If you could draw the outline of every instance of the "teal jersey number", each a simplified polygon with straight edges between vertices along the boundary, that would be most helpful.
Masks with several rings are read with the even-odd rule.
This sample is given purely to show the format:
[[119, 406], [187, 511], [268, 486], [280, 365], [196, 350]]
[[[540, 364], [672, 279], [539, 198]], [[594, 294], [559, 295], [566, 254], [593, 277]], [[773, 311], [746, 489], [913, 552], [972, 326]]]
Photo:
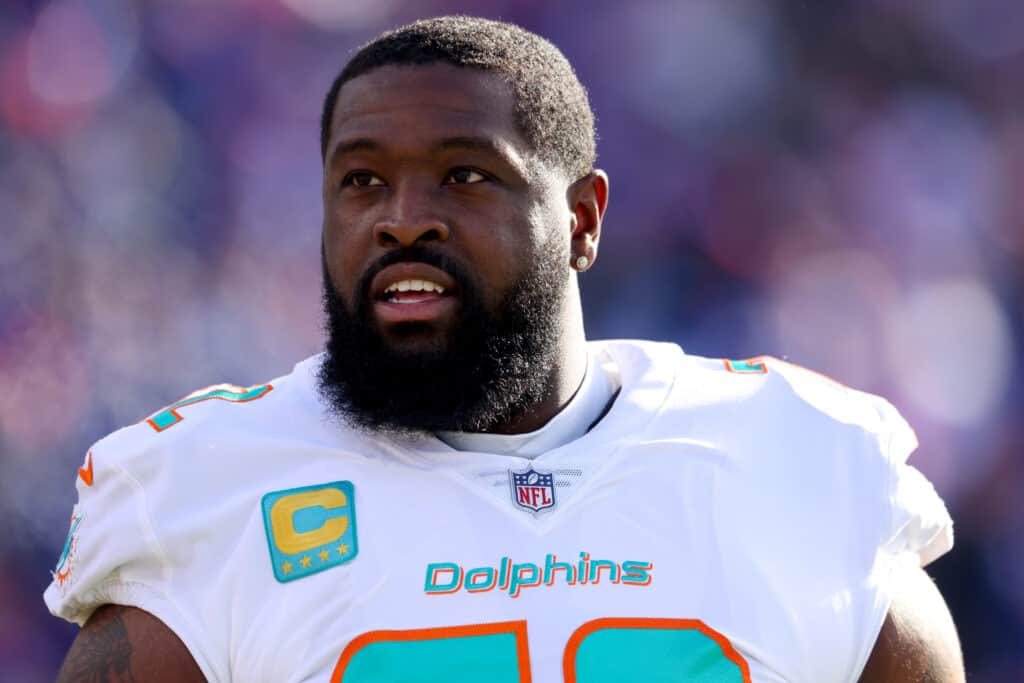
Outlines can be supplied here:
[[584, 625], [573, 634], [565, 653], [564, 666], [566, 683], [616, 683], [633, 680], [663, 683], [749, 683], [749, 666], [727, 639], [697, 619], [600, 619]]
[[380, 631], [368, 633], [355, 639], [344, 652], [332, 676], [331, 683], [377, 683], [415, 681], [419, 683], [433, 682], [444, 683], [530, 683], [529, 663], [527, 651], [525, 622], [505, 622], [501, 623], [403, 631]]
[[[572, 635], [564, 651], [563, 670], [565, 683], [616, 683], [639, 680], [661, 683], [750, 683], [749, 666], [726, 638], [697, 619], [608, 618], [587, 622]], [[404, 631], [374, 631], [355, 638], [340, 656], [330, 683], [395, 683], [407, 681], [447, 683], [474, 683], [485, 679], [489, 683], [530, 683], [531, 677], [525, 621]]]
[[179, 423], [184, 419], [178, 411], [182, 407], [212, 399], [217, 399], [234, 403], [246, 402], [262, 398], [274, 388], [270, 384], [256, 385], [246, 388], [228, 384], [221, 384], [197, 391], [176, 402], [152, 415], [146, 421], [155, 431], [160, 432]]

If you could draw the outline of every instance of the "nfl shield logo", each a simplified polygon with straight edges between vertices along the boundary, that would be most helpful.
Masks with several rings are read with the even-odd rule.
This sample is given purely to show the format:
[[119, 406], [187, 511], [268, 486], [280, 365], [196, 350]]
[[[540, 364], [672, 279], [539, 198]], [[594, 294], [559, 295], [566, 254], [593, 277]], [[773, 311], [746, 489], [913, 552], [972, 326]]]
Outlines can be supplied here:
[[512, 496], [515, 503], [522, 508], [536, 512], [555, 506], [555, 492], [553, 474], [537, 472], [531, 468], [523, 472], [509, 472], [511, 480]]

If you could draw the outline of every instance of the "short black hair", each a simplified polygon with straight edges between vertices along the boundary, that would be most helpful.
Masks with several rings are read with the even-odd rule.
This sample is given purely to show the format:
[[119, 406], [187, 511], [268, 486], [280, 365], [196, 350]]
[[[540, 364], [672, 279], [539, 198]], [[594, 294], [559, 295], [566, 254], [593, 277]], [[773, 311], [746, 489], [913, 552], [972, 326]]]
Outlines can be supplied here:
[[596, 158], [594, 118], [586, 92], [565, 56], [549, 41], [514, 24], [469, 16], [445, 16], [414, 22], [383, 34], [360, 48], [335, 79], [325, 99], [321, 120], [321, 154], [325, 161], [332, 117], [339, 92], [347, 81], [383, 65], [420, 65], [439, 62], [497, 73], [511, 85], [515, 94], [517, 123], [542, 160], [557, 165], [574, 180], [592, 171]]

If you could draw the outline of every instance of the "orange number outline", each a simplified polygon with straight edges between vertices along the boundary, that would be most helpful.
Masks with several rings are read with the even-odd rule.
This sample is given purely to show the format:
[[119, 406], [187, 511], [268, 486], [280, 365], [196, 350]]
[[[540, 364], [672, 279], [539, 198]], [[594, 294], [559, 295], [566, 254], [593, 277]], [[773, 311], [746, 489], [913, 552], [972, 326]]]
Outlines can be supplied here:
[[[532, 683], [526, 620], [493, 623], [405, 630], [380, 630], [367, 632], [356, 637], [345, 647], [331, 675], [330, 683], [342, 683], [344, 674], [355, 655], [370, 644], [382, 642], [408, 642], [484, 635], [511, 634], [515, 636], [519, 677], [520, 683]], [[576, 672], [576, 656], [581, 645], [586, 638], [597, 631], [613, 629], [653, 629], [697, 631], [716, 643], [725, 658], [737, 665], [740, 671], [743, 683], [752, 683], [749, 665], [727, 637], [698, 619], [646, 618], [631, 618], [610, 617], [595, 619], [584, 623], [572, 633], [563, 651], [563, 671], [564, 683], [577, 683]]]
[[352, 640], [342, 653], [331, 676], [330, 683], [341, 683], [345, 671], [354, 656], [361, 650], [371, 644], [381, 642], [403, 642], [486, 635], [513, 634], [516, 642], [518, 667], [520, 683], [532, 683], [526, 621], [510, 621], [493, 623], [405, 630], [380, 630], [363, 633]]
[[733, 646], [728, 638], [698, 619], [644, 618], [622, 618], [610, 617], [588, 621], [575, 630], [570, 637], [563, 653], [563, 674], [565, 683], [577, 683], [576, 672], [576, 655], [581, 644], [588, 636], [600, 630], [633, 628], [638, 629], [695, 630], [712, 639], [721, 649], [724, 656], [740, 668], [743, 683], [751, 683], [749, 666], [744, 658]]

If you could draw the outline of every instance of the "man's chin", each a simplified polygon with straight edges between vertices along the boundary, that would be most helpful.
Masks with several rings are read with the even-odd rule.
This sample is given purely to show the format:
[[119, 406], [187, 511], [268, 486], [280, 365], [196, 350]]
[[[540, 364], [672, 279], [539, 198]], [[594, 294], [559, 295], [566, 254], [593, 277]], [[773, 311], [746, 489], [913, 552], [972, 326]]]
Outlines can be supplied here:
[[[559, 330], [558, 317], [565, 288], [557, 249], [541, 250], [551, 258], [539, 260], [494, 306], [487, 306], [471, 276], [443, 267], [459, 285], [458, 294], [439, 301], [378, 301], [371, 300], [369, 281], [356, 287], [356, 310], [350, 310], [334, 288], [324, 261], [324, 303], [328, 339], [324, 361], [318, 376], [320, 393], [333, 411], [352, 425], [373, 430], [412, 431], [460, 430], [484, 432], [508, 421], [542, 399], [554, 362]], [[396, 251], [389, 261], [422, 259], [429, 263], [428, 255]]]

